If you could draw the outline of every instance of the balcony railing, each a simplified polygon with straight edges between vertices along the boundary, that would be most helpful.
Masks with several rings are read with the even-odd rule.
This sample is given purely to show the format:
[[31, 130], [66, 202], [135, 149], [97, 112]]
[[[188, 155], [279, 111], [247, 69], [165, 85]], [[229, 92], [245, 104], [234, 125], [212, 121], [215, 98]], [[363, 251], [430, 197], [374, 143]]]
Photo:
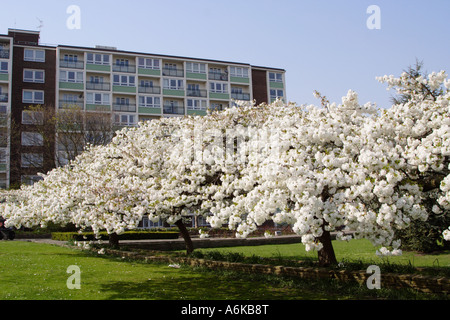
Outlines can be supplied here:
[[132, 73], [136, 73], [136, 65], [131, 64], [127, 65], [122, 65], [114, 64], [112, 68], [114, 72], [119, 72]]
[[87, 82], [86, 85], [86, 89], [89, 90], [95, 90], [106, 91], [110, 91], [111, 87], [110, 83], [105, 82], [101, 83]]
[[65, 68], [83, 69], [84, 69], [84, 61], [74, 61], [60, 60], [60, 67]]
[[114, 103], [113, 105], [113, 109], [114, 111], [123, 112], [136, 112], [136, 104], [129, 103], [129, 104]]
[[162, 76], [171, 76], [180, 77], [184, 77], [184, 71], [183, 69], [179, 69], [163, 68], [162, 74], [164, 75]]
[[209, 80], [213, 80], [228, 81], [228, 73], [227, 73], [209, 72]]
[[250, 94], [246, 93], [231, 93], [231, 98], [237, 100], [242, 100], [249, 101], [250, 99]]
[[174, 105], [168, 104], [164, 104], [163, 109], [164, 114], [183, 115], [185, 114], [185, 111], [184, 104]]
[[156, 94], [160, 94], [161, 92], [161, 87], [159, 86], [139, 86], [138, 88], [138, 92], [141, 93]]
[[8, 102], [8, 94], [6, 93], [2, 94], [0, 94], [0, 102]]
[[65, 109], [73, 107], [77, 107], [81, 109], [85, 108], [84, 107], [84, 102], [76, 101], [77, 102], [73, 101], [61, 100], [59, 102], [59, 108], [61, 109]]
[[187, 89], [187, 93], [186, 91], [187, 96], [194, 97], [202, 97], [206, 98], [207, 96], [207, 90], [201, 89]]

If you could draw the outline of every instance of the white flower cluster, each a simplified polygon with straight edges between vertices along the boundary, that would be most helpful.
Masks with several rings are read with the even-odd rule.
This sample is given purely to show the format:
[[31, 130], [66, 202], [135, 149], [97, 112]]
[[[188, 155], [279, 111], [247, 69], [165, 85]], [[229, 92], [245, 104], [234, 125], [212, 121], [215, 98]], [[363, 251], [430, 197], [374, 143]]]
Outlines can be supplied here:
[[[91, 147], [67, 166], [53, 170], [32, 187], [24, 187], [13, 195], [5, 196], [1, 210], [11, 225], [20, 226], [46, 225], [50, 221], [61, 224], [74, 223], [80, 228], [92, 228], [97, 235], [101, 230], [118, 233], [135, 228], [145, 215], [155, 222], [161, 219], [174, 223], [188, 214], [204, 215], [214, 228], [226, 224], [241, 237], [245, 237], [267, 221], [290, 224], [309, 250], [321, 250], [322, 244], [319, 240], [324, 233], [345, 229], [354, 232], [354, 238], [369, 238], [375, 246], [382, 246], [378, 254], [401, 254], [395, 232], [408, 226], [412, 220], [426, 220], [429, 213], [423, 204], [428, 198], [427, 190], [433, 187], [437, 196], [432, 212], [447, 212], [450, 208], [450, 111], [448, 91], [434, 100], [417, 93], [407, 102], [382, 111], [371, 104], [359, 105], [357, 93], [349, 91], [340, 104], [332, 104], [322, 107], [285, 104], [279, 100], [269, 105], [246, 104], [202, 117], [168, 118], [142, 123], [138, 127], [121, 130], [108, 146]], [[400, 93], [415, 92], [412, 87], [425, 83], [434, 88], [449, 86], [445, 73], [432, 73], [428, 79], [418, 79], [413, 84], [406, 75], [398, 79], [392, 76], [380, 78]], [[340, 240], [349, 240], [350, 236], [340, 231], [336, 235]], [[442, 234], [448, 240], [450, 236], [450, 228]]]

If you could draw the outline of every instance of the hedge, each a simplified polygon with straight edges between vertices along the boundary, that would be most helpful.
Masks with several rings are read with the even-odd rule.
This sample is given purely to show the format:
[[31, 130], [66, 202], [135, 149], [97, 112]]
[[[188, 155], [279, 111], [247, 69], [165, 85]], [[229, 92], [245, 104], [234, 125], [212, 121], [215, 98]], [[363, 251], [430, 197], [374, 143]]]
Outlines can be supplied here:
[[[179, 236], [179, 232], [173, 231], [128, 231], [118, 236], [120, 240], [137, 240], [160, 239], [177, 239]], [[100, 239], [96, 238], [93, 232], [86, 232], [81, 234], [77, 232], [52, 232], [52, 240], [63, 241], [72, 241], [70, 240], [79, 241], [104, 240], [108, 240], [109, 236], [107, 232], [100, 232]]]

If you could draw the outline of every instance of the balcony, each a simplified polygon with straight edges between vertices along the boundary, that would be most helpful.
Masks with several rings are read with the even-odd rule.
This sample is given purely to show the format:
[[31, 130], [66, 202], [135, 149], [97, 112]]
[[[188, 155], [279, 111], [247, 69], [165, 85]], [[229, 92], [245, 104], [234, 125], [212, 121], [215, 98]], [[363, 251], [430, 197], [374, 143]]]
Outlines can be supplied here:
[[209, 72], [209, 77], [208, 75], [209, 80], [213, 80], [228, 81], [228, 73], [224, 72], [218, 73], [220, 72]]
[[111, 90], [111, 86], [110, 83], [104, 82], [103, 83], [87, 82], [86, 85], [86, 89], [89, 90], [107, 91], [109, 91]]
[[60, 67], [63, 68], [84, 69], [84, 61], [76, 61], [60, 60]]
[[164, 68], [163, 69], [162, 73], [164, 77], [165, 76], [171, 76], [180, 77], [184, 77], [184, 70], [182, 69]]
[[136, 65], [131, 64], [125, 65], [114, 64], [112, 68], [113, 70], [113, 72], [117, 72], [132, 73], [136, 73]]
[[136, 104], [128, 103], [129, 104], [118, 103], [114, 103], [113, 106], [113, 111], [122, 112], [136, 112]]
[[176, 105], [169, 103], [164, 103], [163, 110], [164, 114], [177, 115], [185, 115], [185, 111], [184, 104], [180, 102]]
[[187, 89], [186, 94], [187, 96], [192, 97], [199, 97], [206, 98], [207, 96], [207, 90], [201, 89]]
[[160, 94], [161, 92], [161, 87], [159, 86], [140, 86], [138, 87], [138, 91], [139, 93], [156, 94]]
[[81, 111], [84, 107], [84, 102], [76, 101], [60, 100], [59, 103], [59, 109], [77, 108], [81, 109]]
[[231, 95], [231, 99], [239, 100], [243, 100], [248, 101], [250, 100], [250, 94], [246, 93], [233, 93], [232, 91]]

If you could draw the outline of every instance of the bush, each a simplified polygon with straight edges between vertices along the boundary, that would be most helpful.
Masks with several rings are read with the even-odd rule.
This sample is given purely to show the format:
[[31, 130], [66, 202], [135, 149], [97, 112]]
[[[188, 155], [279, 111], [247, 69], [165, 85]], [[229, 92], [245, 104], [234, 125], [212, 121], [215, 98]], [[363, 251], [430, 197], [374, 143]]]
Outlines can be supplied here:
[[[179, 232], [173, 231], [128, 231], [118, 236], [120, 240], [139, 240], [162, 239], [177, 239], [179, 236]], [[96, 238], [93, 232], [86, 232], [82, 233], [74, 232], [52, 232], [52, 240], [65, 241], [78, 241], [109, 240], [109, 235], [105, 232], [100, 232], [100, 239]]]
[[442, 215], [438, 216], [431, 213], [427, 221], [412, 221], [409, 227], [396, 233], [401, 240], [403, 249], [428, 253], [436, 251], [449, 250], [450, 248], [450, 242], [443, 240], [442, 232], [445, 230], [450, 223], [450, 215]]

